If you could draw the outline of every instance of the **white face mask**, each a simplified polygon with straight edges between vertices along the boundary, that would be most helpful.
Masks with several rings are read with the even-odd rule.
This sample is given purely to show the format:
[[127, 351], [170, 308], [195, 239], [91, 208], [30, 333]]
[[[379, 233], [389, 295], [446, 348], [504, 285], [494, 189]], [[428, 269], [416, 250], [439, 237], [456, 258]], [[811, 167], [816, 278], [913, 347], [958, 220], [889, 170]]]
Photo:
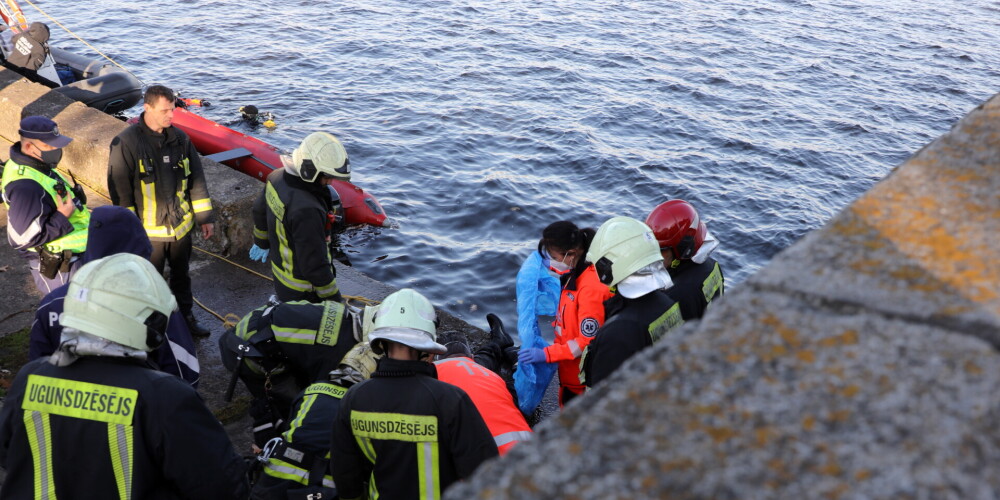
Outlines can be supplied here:
[[563, 262], [554, 260], [550, 260], [550, 269], [554, 272], [560, 275], [564, 274], [570, 271], [571, 267], [567, 264]]
[[[564, 261], [557, 261], [547, 250], [545, 255], [549, 258], [549, 269], [557, 275], [560, 276], [566, 274], [572, 270], [572, 266]], [[568, 260], [569, 255], [568, 251], [563, 257], [564, 260]]]

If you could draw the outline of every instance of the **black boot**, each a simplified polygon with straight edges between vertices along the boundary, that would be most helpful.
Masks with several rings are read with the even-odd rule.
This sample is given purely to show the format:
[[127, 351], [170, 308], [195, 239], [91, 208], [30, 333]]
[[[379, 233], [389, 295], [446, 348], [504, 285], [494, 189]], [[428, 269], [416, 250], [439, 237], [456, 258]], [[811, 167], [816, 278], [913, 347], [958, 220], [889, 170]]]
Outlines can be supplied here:
[[492, 313], [488, 313], [486, 317], [490, 327], [491, 339], [502, 351], [514, 345], [512, 338], [506, 333], [502, 322], [499, 317]]
[[193, 336], [200, 337], [206, 337], [210, 335], [211, 331], [200, 324], [194, 316], [193, 313], [187, 313], [184, 317], [190, 332]]

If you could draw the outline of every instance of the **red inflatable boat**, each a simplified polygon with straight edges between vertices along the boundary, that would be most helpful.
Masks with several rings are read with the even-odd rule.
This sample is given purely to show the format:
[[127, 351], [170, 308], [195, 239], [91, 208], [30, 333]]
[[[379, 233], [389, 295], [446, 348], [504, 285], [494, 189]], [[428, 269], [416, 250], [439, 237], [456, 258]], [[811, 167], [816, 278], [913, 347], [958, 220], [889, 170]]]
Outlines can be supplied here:
[[[179, 107], [174, 112], [172, 124], [187, 133], [198, 152], [230, 167], [263, 181], [271, 171], [282, 167], [279, 149], [261, 140], [226, 127], [183, 108]], [[337, 180], [332, 185], [340, 196], [345, 212], [345, 219], [348, 224], [369, 224], [377, 226], [384, 226], [388, 218], [377, 199], [363, 189], [349, 182]]]

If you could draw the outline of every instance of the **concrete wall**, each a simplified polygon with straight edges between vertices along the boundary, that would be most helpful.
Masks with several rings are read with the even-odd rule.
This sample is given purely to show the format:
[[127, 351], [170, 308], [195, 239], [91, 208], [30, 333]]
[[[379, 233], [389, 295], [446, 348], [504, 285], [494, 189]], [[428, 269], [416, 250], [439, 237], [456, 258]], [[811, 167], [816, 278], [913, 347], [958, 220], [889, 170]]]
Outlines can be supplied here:
[[[71, 171], [76, 178], [97, 193], [88, 195], [92, 205], [104, 204], [107, 194], [107, 164], [111, 140], [127, 126], [123, 121], [51, 91], [47, 87], [31, 82], [11, 70], [0, 68], [0, 137], [7, 143], [19, 141], [18, 128], [21, 117], [32, 115], [44, 115], [56, 121], [62, 133], [75, 139], [65, 150], [60, 169], [66, 172]], [[206, 242], [196, 235], [195, 245], [211, 251], [228, 255], [243, 251], [252, 244], [252, 222], [249, 217], [251, 204], [261, 188], [261, 183], [227, 167], [204, 159], [207, 182], [217, 217], [216, 226], [217, 236]], [[1, 147], [0, 158], [6, 161], [8, 155], [7, 147]], [[0, 215], [6, 225], [5, 208], [0, 208]]]
[[615, 376], [538, 428], [537, 439], [480, 468], [473, 478], [447, 491], [446, 498], [769, 498], [1000, 498], [1000, 390], [1000, 141], [1000, 96], [995, 96], [915, 155], [824, 226], [788, 248], [738, 290], [712, 306], [707, 316], [631, 359]]

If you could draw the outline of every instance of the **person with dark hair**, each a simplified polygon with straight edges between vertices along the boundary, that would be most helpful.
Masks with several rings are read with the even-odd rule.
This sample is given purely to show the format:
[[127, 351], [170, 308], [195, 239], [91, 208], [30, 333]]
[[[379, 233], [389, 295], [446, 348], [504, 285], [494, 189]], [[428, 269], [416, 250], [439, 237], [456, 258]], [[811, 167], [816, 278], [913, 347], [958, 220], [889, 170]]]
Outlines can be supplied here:
[[43, 295], [68, 283], [79, 264], [87, 244], [87, 230], [90, 218], [83, 189], [58, 171], [57, 167], [62, 158], [63, 150], [73, 139], [60, 133], [57, 124], [44, 116], [29, 116], [21, 120], [19, 127], [20, 140], [10, 147], [8, 160], [4, 166], [0, 190], [7, 209], [7, 237], [10, 244], [27, 260], [36, 287]]
[[149, 86], [144, 95], [144, 110], [138, 121], [114, 138], [110, 147], [108, 175], [108, 188], [113, 204], [126, 207], [138, 215], [153, 246], [151, 261], [161, 273], [169, 262], [170, 270], [170, 287], [192, 334], [206, 337], [211, 331], [198, 323], [193, 314], [193, 298], [189, 268], [192, 246], [191, 231], [197, 223], [204, 239], [211, 239], [214, 229], [214, 214], [200, 158], [188, 136], [181, 130], [172, 126], [176, 97], [173, 91], [163, 85]]
[[724, 295], [724, 279], [720, 264], [709, 255], [720, 245], [708, 231], [705, 223], [691, 204], [683, 200], [675, 199], [664, 202], [654, 208], [648, 216], [645, 222], [653, 231], [659, 245], [664, 262], [673, 282], [673, 286], [668, 289], [668, 294], [680, 304], [682, 315], [685, 320], [701, 319], [712, 300]]
[[558, 221], [544, 228], [538, 248], [548, 258], [550, 269], [561, 277], [562, 291], [555, 319], [555, 342], [546, 348], [531, 347], [520, 349], [519, 363], [557, 363], [560, 383], [559, 404], [563, 406], [574, 397], [584, 392], [585, 386], [579, 381], [579, 362], [581, 355], [605, 321], [604, 302], [613, 296], [608, 287], [600, 282], [593, 265], [585, 258], [595, 233], [593, 228], [578, 228], [574, 223], [567, 221]]

